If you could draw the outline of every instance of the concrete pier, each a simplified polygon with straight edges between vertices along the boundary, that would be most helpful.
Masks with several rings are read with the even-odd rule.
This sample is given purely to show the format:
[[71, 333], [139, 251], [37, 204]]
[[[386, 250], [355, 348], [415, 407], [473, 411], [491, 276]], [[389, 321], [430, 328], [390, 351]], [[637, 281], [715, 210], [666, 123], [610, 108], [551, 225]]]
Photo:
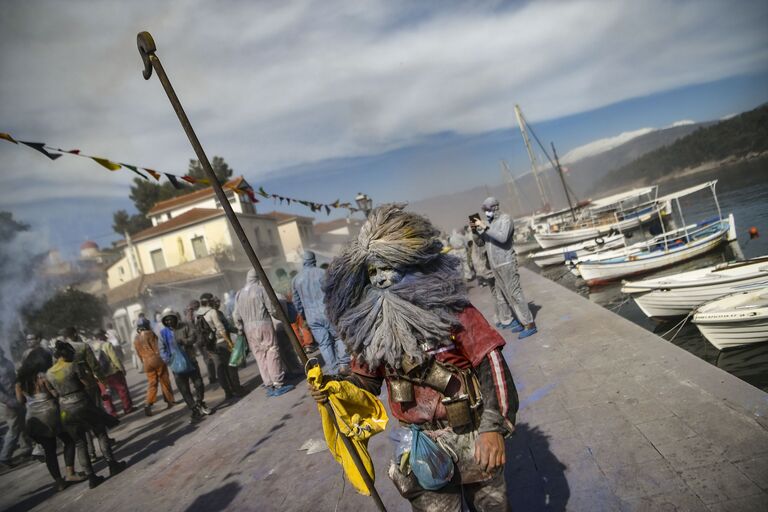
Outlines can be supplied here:
[[[768, 500], [768, 395], [551, 281], [522, 269], [524, 293], [534, 305], [540, 333], [521, 342], [508, 333], [504, 352], [519, 388], [522, 403], [516, 435], [508, 441], [506, 474], [512, 510], [604, 510], [765, 511]], [[316, 408], [300, 383], [298, 389], [278, 398], [267, 399], [260, 388], [196, 426], [188, 425], [186, 412], [176, 410], [149, 418], [134, 414], [112, 434], [121, 441], [117, 454], [131, 465], [125, 472], [90, 491], [83, 483], [54, 496], [48, 489], [49, 478], [42, 464], [33, 463], [0, 475], [3, 490], [0, 509], [54, 511], [146, 510], [191, 511], [245, 510], [272, 511], [374, 511], [370, 498], [356, 495], [327, 451], [309, 455], [299, 449], [307, 439], [323, 440]], [[373, 438], [370, 445], [377, 473], [376, 485], [389, 511], [411, 510], [385, 475], [393, 448], [385, 433]], [[493, 307], [487, 289], [472, 289], [472, 300], [490, 318]], [[138, 393], [143, 376], [130, 375]]]

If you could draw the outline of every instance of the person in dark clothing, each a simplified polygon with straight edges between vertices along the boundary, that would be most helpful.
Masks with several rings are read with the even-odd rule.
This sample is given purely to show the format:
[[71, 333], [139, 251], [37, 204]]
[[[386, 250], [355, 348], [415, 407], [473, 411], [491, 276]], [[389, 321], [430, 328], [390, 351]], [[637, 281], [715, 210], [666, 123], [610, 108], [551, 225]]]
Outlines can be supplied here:
[[197, 325], [201, 337], [206, 344], [209, 351], [213, 350], [216, 358], [217, 374], [220, 383], [225, 392], [225, 399], [231, 399], [244, 394], [240, 385], [238, 371], [236, 367], [229, 366], [231, 351], [234, 345], [227, 327], [223, 313], [214, 307], [215, 302], [214, 297], [211, 293], [203, 293], [200, 298], [201, 307], [196, 314], [198, 318]]
[[[45, 372], [51, 367], [50, 354], [46, 350], [47, 355], [39, 352], [33, 352], [27, 355], [17, 373], [16, 394], [18, 402], [26, 405], [27, 411], [25, 426], [27, 435], [43, 448], [46, 466], [55, 483], [56, 489], [60, 491], [66, 488], [71, 482], [79, 482], [85, 480], [84, 476], [77, 475], [74, 470], [75, 448], [75, 443], [71, 436], [65, 432], [60, 421], [58, 405], [55, 392], [45, 378]], [[63, 444], [66, 469], [66, 477], [62, 477], [60, 470], [57, 453], [57, 437]]]
[[200, 334], [196, 321], [197, 317], [197, 312], [200, 307], [200, 302], [197, 300], [192, 300], [184, 312], [184, 319], [187, 324], [193, 328], [195, 342], [194, 343], [195, 350], [200, 354], [203, 359], [207, 369], [208, 379], [210, 384], [214, 384], [218, 382], [216, 370], [216, 362], [213, 354], [209, 351], [204, 339]]
[[107, 462], [111, 476], [118, 474], [126, 467], [125, 462], [115, 460], [107, 435], [107, 429], [118, 425], [119, 421], [98, 407], [91, 398], [86, 387], [86, 380], [83, 376], [83, 365], [75, 362], [76, 354], [75, 349], [70, 343], [60, 340], [56, 344], [54, 352], [55, 364], [46, 372], [46, 379], [51, 388], [57, 393], [63, 426], [71, 437], [75, 439], [78, 457], [81, 465], [88, 477], [90, 487], [94, 488], [102, 482], [104, 478], [95, 474], [87, 452], [85, 436], [86, 432], [92, 431], [98, 439], [102, 454]]
[[[195, 422], [200, 420], [203, 416], [211, 413], [204, 401], [204, 386], [197, 361], [191, 354], [195, 340], [195, 328], [184, 322], [180, 321], [178, 314], [167, 307], [162, 314], [162, 322], [165, 327], [161, 330], [160, 347], [160, 356], [174, 375], [174, 380], [187, 406], [192, 412], [191, 421]], [[194, 395], [190, 388], [190, 381], [194, 389]]]

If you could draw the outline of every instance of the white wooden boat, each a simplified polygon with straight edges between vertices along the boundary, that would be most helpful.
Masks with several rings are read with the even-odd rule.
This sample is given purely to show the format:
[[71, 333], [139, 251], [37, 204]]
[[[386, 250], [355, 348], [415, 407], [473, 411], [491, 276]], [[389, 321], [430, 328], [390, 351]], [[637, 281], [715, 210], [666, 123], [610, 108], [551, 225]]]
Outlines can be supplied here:
[[[589, 285], [603, 284], [625, 276], [644, 273], [676, 264], [707, 253], [729, 239], [735, 239], [735, 228], [733, 216], [729, 215], [728, 219], [723, 219], [715, 191], [716, 179], [663, 197], [658, 200], [668, 205], [677, 204], [678, 213], [685, 227], [668, 231], [662, 222], [664, 233], [649, 240], [625, 248], [589, 256], [577, 264], [580, 275]], [[713, 219], [709, 219], [693, 225], [685, 225], [679, 199], [708, 188], [712, 194], [718, 215]]]
[[694, 314], [693, 321], [708, 341], [721, 350], [726, 348], [764, 342], [768, 342], [768, 286], [753, 290], [735, 293], [706, 303], [698, 308]]
[[768, 286], [768, 255], [760, 257], [747, 260], [729, 262], [668, 276], [632, 282], [624, 282], [621, 292], [632, 296], [639, 307], [649, 318], [666, 318], [686, 315], [701, 304], [732, 293]]
[[612, 233], [632, 230], [658, 217], [659, 209], [664, 207], [656, 202], [657, 187], [653, 186], [633, 190], [592, 201], [579, 211], [579, 218], [572, 220], [562, 215], [555, 217], [550, 217], [546, 230], [538, 230], [534, 235], [539, 245], [544, 249], [573, 244]]
[[564, 263], [567, 259], [582, 258], [588, 255], [623, 246], [624, 242], [624, 235], [620, 234], [617, 234], [605, 237], [599, 237], [576, 244], [555, 248], [534, 253], [529, 256], [537, 266], [542, 267]]
[[[655, 239], [646, 244], [643, 250], [635, 251], [610, 258], [582, 262], [576, 265], [581, 276], [590, 286], [609, 282], [625, 276], [644, 273], [679, 263], [707, 253], [726, 241], [729, 229], [729, 224], [727, 220], [720, 220], [700, 227], [689, 233], [685, 239], [673, 239], [665, 238], [663, 242]], [[676, 230], [668, 234], [681, 235], [680, 230]]]
[[568, 244], [574, 244], [586, 240], [606, 235], [610, 233], [632, 230], [657, 218], [659, 211], [662, 207], [654, 204], [620, 216], [618, 221], [614, 221], [599, 225], [538, 233], [534, 235], [536, 240], [543, 249], [547, 249]]

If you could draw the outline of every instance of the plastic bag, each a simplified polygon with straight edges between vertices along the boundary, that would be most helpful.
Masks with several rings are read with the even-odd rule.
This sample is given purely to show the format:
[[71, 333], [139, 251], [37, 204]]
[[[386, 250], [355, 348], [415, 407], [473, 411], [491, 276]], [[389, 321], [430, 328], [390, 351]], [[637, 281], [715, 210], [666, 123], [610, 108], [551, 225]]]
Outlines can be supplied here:
[[420, 486], [427, 490], [437, 490], [447, 485], [454, 475], [454, 464], [450, 455], [433, 441], [416, 425], [411, 425], [412, 441], [410, 455], [410, 465], [413, 473], [418, 481]]
[[238, 334], [235, 341], [233, 349], [231, 353], [230, 359], [228, 364], [232, 367], [237, 367], [241, 365], [245, 358], [246, 354], [246, 341], [244, 335]]
[[175, 374], [183, 374], [188, 373], [194, 370], [194, 368], [191, 362], [185, 352], [181, 350], [175, 342], [170, 343], [171, 358], [170, 369]]
[[404, 427], [401, 426], [390, 433], [389, 438], [394, 444], [394, 463], [399, 466], [402, 473], [407, 474], [408, 472], [408, 465], [412, 443], [413, 436], [410, 428]]

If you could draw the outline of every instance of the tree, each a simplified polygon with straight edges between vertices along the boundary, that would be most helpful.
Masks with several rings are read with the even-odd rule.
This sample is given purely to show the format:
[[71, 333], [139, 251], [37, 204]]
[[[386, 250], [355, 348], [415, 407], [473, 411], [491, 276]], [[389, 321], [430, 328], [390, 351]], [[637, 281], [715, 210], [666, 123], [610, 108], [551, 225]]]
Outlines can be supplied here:
[[[188, 186], [183, 180], [180, 184], [182, 188], [177, 189], [168, 180], [160, 183], [139, 178], [135, 178], [130, 189], [130, 197], [138, 213], [132, 215], [123, 210], [113, 213], [113, 230], [121, 236], [126, 232], [133, 234], [152, 225], [147, 217], [148, 213], [156, 203], [195, 191], [207, 187], [207, 185], [197, 183]], [[233, 171], [222, 157], [214, 156], [211, 164], [215, 174], [222, 183], [231, 178]], [[207, 178], [198, 160], [190, 160], [188, 171], [188, 175], [194, 178], [203, 179]]]
[[151, 222], [145, 215], [139, 214], [130, 214], [124, 210], [119, 210], [113, 214], [113, 230], [117, 233], [124, 235], [125, 233], [134, 234], [151, 226]]
[[30, 332], [34, 332], [48, 338], [55, 337], [62, 328], [73, 326], [87, 331], [91, 331], [102, 327], [102, 320], [108, 310], [103, 300], [91, 294], [74, 289], [68, 288], [57, 293], [38, 308], [28, 308], [23, 311], [26, 326]]
[[[232, 177], [233, 171], [228, 165], [222, 157], [214, 156], [211, 162], [211, 166], [219, 182], [224, 183]], [[188, 175], [200, 179], [207, 179], [207, 176], [199, 161], [192, 159], [189, 164]], [[206, 187], [204, 185], [197, 185], [196, 188]]]

